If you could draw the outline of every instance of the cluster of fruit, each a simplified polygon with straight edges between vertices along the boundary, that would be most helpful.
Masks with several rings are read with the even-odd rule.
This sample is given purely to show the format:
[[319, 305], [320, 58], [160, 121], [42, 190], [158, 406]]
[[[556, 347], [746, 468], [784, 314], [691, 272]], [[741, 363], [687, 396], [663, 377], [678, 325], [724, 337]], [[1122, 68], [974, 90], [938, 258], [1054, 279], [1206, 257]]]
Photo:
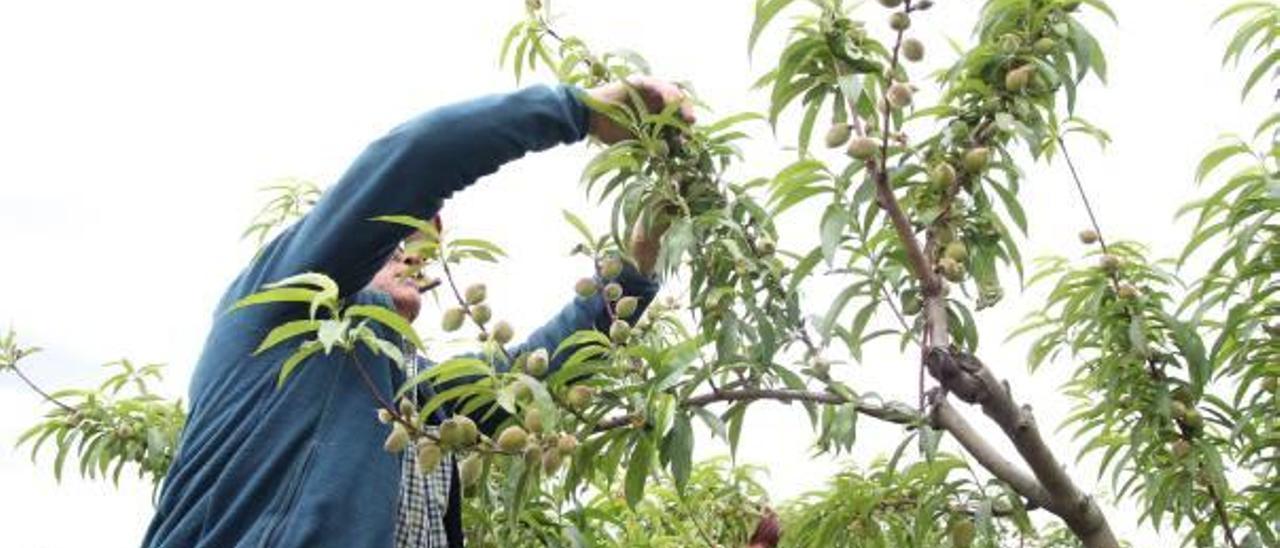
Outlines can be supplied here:
[[458, 306], [449, 308], [444, 312], [441, 323], [442, 329], [447, 332], [453, 332], [461, 328], [465, 320], [469, 316], [477, 326], [483, 328], [478, 336], [481, 342], [491, 339], [500, 345], [504, 345], [511, 341], [514, 335], [513, 327], [507, 321], [498, 321], [488, 330], [483, 329], [492, 318], [492, 310], [485, 302], [487, 295], [486, 285], [477, 283], [468, 287], [463, 294], [463, 302]]

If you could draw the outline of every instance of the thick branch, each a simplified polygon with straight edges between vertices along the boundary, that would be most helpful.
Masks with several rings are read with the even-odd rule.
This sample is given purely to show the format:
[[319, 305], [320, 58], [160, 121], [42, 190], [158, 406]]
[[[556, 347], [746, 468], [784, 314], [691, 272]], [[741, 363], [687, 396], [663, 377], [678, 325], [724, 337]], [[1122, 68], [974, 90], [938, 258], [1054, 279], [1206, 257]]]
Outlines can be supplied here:
[[930, 417], [932, 426], [949, 433], [986, 469], [999, 479], [1010, 485], [1017, 492], [1037, 507], [1048, 507], [1051, 496], [1039, 481], [1017, 465], [1005, 458], [978, 433], [957, 410], [944, 399], [938, 399], [932, 409]]
[[989, 368], [975, 358], [953, 348], [933, 348], [925, 359], [930, 373], [947, 389], [966, 402], [980, 405], [984, 413], [1003, 430], [1034, 475], [1050, 496], [1045, 508], [1061, 518], [1087, 548], [1117, 548], [1118, 544], [1104, 516], [1092, 497], [1080, 491], [1044, 441], [1029, 406], [1019, 406], [1014, 402], [1008, 385], [998, 380]]

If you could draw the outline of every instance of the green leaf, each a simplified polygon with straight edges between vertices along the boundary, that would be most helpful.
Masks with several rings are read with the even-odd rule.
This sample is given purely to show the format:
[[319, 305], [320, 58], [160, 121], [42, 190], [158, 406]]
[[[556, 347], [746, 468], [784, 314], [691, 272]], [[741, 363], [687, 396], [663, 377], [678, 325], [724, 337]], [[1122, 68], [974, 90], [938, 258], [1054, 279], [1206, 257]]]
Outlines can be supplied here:
[[748, 41], [748, 51], [749, 55], [753, 50], [755, 44], [761, 33], [783, 8], [790, 4], [794, 0], [757, 0], [755, 8], [755, 16], [750, 33]]
[[594, 329], [583, 329], [575, 332], [563, 340], [558, 346], [551, 356], [556, 357], [566, 350], [581, 345], [585, 345], [592, 344], [607, 347], [611, 346], [611, 342], [608, 336]]
[[346, 333], [349, 324], [349, 320], [326, 320], [321, 322], [317, 334], [317, 339], [323, 347], [325, 353], [328, 354], [332, 349], [334, 345], [341, 341]]
[[294, 369], [310, 356], [322, 349], [322, 345], [316, 341], [309, 341], [299, 346], [296, 351], [283, 362], [278, 376], [277, 389], [283, 386], [288, 377], [293, 373]]
[[354, 305], [346, 308], [344, 313], [347, 318], [358, 317], [363, 317], [372, 319], [392, 329], [397, 333], [414, 344], [417, 349], [425, 349], [425, 345], [413, 328], [409, 321], [389, 309], [375, 305]]
[[442, 384], [454, 379], [466, 376], [487, 376], [492, 374], [492, 368], [484, 361], [476, 358], [466, 357], [456, 357], [422, 371], [404, 383], [398, 390], [395, 395], [397, 399], [424, 381], [432, 380], [434, 384]]
[[277, 325], [271, 330], [257, 347], [257, 350], [253, 351], [253, 355], [257, 356], [280, 343], [304, 333], [310, 333], [321, 327], [319, 321], [313, 320], [293, 320], [283, 324]]
[[227, 312], [250, 306], [270, 303], [289, 302], [310, 302], [321, 292], [311, 289], [292, 287], [281, 287], [252, 294], [237, 301]]
[[391, 215], [387, 216], [379, 216], [369, 219], [375, 221], [403, 225], [417, 230], [425, 234], [431, 239], [438, 240], [440, 235], [432, 222], [405, 215]]
[[688, 415], [678, 415], [670, 432], [670, 458], [672, 474], [678, 491], [683, 494], [692, 469], [692, 455], [694, 440], [692, 427]]
[[455, 248], [472, 248], [482, 250], [497, 256], [502, 257], [506, 256], [505, 252], [498, 246], [490, 242], [484, 240], [467, 238], [453, 240], [450, 245]]
[[821, 220], [821, 244], [823, 256], [826, 262], [830, 266], [834, 259], [835, 251], [841, 240], [845, 229], [849, 224], [850, 219], [847, 212], [836, 203], [832, 203], [827, 208]]
[[587, 225], [578, 216], [567, 210], [562, 210], [562, 213], [566, 221], [576, 228], [583, 237], [588, 246], [592, 246], [595, 240], [594, 236]]
[[1280, 49], [1276, 49], [1258, 63], [1247, 79], [1241, 95], [1241, 100], [1244, 100], [1252, 89], [1266, 73], [1270, 72], [1275, 65], [1280, 62]]
[[1235, 142], [1214, 150], [1204, 157], [1196, 169], [1196, 181], [1201, 182], [1219, 165], [1226, 160], [1236, 155], [1249, 153], [1249, 148], [1243, 143]]
[[626, 473], [624, 489], [626, 501], [629, 507], [633, 509], [643, 497], [653, 454], [653, 446], [647, 434], [641, 434], [637, 443], [631, 454]]

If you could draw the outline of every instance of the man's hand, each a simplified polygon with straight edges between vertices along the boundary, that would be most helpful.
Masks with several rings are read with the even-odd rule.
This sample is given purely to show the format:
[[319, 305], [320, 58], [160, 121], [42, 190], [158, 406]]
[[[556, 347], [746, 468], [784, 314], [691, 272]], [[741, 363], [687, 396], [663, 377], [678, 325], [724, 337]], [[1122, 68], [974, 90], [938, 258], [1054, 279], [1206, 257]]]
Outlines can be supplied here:
[[[639, 75], [629, 78], [627, 82], [613, 82], [587, 91], [588, 95], [596, 101], [612, 105], [626, 106], [631, 103], [629, 88], [634, 89], [644, 101], [650, 112], [660, 112], [669, 105], [678, 104], [680, 116], [688, 123], [694, 123], [695, 119], [692, 106], [684, 92], [673, 83], [648, 76]], [[630, 138], [630, 133], [607, 116], [593, 110], [589, 117], [589, 133], [606, 144], [612, 144]]]
[[651, 224], [646, 230], [643, 217], [637, 219], [632, 227], [630, 237], [630, 254], [635, 259], [637, 268], [642, 275], [651, 276], [656, 265], [657, 256], [659, 252], [662, 238], [670, 224], [670, 220], [664, 217], [656, 217], [651, 220]]

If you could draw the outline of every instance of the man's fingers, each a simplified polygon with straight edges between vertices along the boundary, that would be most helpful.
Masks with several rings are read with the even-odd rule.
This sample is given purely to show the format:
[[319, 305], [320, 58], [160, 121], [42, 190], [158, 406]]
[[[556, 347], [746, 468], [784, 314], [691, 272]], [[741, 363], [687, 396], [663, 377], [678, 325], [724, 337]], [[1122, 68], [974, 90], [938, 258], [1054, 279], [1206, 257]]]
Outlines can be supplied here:
[[696, 120], [692, 103], [683, 89], [673, 83], [647, 75], [634, 77], [630, 82], [645, 91], [645, 95], [656, 98], [660, 101], [660, 105], [648, 105], [655, 110], [661, 110], [672, 104], [678, 104], [681, 118], [687, 123], [693, 124]]

